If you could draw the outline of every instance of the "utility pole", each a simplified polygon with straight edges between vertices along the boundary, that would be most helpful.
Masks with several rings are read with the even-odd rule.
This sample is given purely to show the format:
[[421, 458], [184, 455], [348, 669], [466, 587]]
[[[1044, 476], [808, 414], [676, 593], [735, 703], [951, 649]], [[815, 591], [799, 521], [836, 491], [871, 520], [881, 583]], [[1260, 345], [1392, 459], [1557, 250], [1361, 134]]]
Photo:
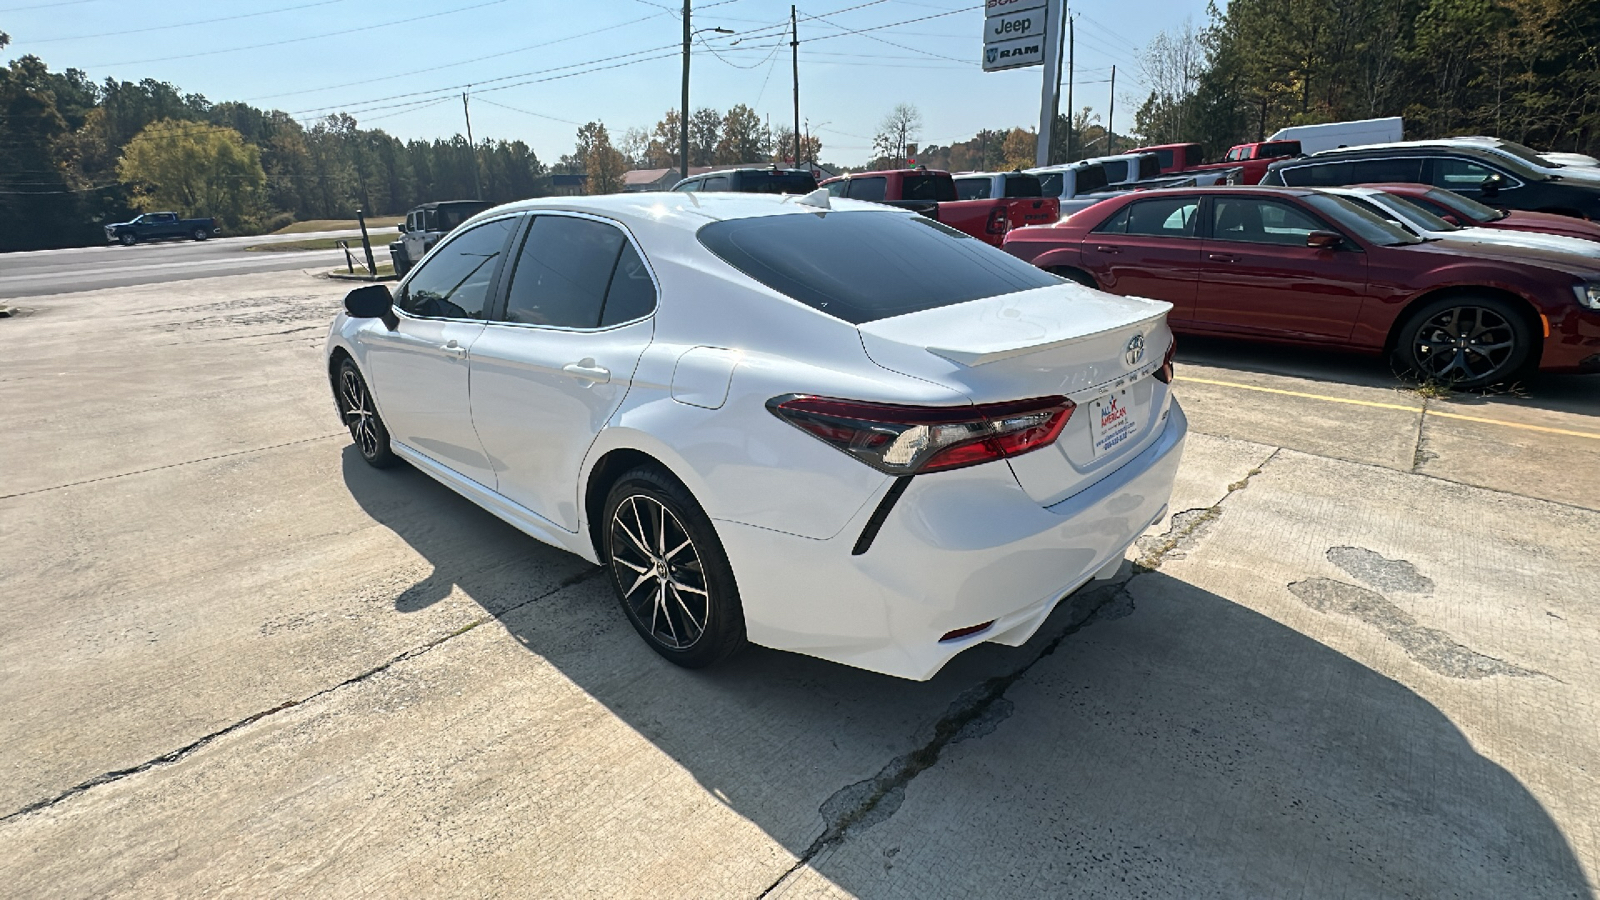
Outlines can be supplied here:
[[798, 45], [796, 7], [791, 4], [791, 42], [792, 64], [794, 88], [793, 92], [794, 106], [794, 143], [793, 165], [798, 168], [801, 163], [801, 127], [798, 70]]
[[470, 122], [470, 109], [468, 103], [468, 92], [463, 92], [463, 105], [466, 122], [466, 127], [473, 167], [476, 199], [482, 201], [482, 190], [478, 159]]
[[1065, 162], [1074, 162], [1074, 128], [1075, 108], [1073, 102], [1073, 83], [1075, 76], [1073, 26], [1073, 20], [1069, 17], [1067, 21], [1068, 31], [1068, 68], [1067, 91], [1067, 152]]
[[1111, 68], [1110, 83], [1110, 93], [1109, 106], [1106, 130], [1107, 144], [1107, 155], [1114, 155], [1114, 124], [1116, 67], [1114, 64]]
[[689, 178], [689, 90], [691, 43], [691, 0], [684, 0], [682, 15], [682, 86], [680, 124], [680, 178]]
[[1040, 120], [1036, 146], [1036, 165], [1045, 166], [1050, 164], [1051, 139], [1059, 106], [1059, 90], [1061, 59], [1062, 25], [1066, 5], [1065, 0], [1049, 0], [1046, 10], [1044, 46], [1045, 52], [1041, 97]]

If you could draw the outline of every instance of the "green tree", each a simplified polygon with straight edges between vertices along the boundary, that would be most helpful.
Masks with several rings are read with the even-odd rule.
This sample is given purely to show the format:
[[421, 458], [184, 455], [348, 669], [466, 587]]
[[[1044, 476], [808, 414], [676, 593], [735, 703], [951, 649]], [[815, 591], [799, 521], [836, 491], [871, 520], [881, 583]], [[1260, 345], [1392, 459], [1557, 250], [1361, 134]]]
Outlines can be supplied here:
[[119, 177], [132, 186], [134, 201], [143, 210], [170, 209], [186, 216], [215, 216], [228, 227], [241, 230], [253, 229], [262, 215], [266, 177], [261, 164], [259, 148], [246, 143], [236, 130], [214, 126], [202, 126], [169, 119], [151, 123], [127, 144], [118, 168]]
[[756, 162], [767, 158], [771, 151], [771, 142], [765, 126], [754, 109], [741, 103], [731, 108], [723, 117], [721, 137], [718, 143], [715, 162], [719, 164], [732, 164]]

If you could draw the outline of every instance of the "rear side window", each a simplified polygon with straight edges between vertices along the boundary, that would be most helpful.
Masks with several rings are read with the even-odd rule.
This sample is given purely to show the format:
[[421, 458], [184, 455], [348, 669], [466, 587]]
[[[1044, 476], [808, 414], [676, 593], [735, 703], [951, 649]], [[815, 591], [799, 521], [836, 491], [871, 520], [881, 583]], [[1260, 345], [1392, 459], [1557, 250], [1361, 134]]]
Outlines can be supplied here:
[[1167, 197], [1134, 202], [1096, 228], [1096, 233], [1124, 233], [1134, 235], [1174, 237], [1193, 237], [1199, 203], [1198, 198], [1182, 197]]
[[504, 317], [505, 322], [573, 328], [589, 328], [631, 320], [647, 314], [654, 305], [655, 288], [638, 256], [620, 229], [605, 223], [574, 217], [542, 215], [535, 218], [524, 241], [511, 282]]
[[1351, 165], [1351, 183], [1412, 183], [1420, 181], [1421, 158], [1393, 158], [1391, 159], [1372, 159], [1355, 161]]
[[[704, 225], [697, 234], [702, 244], [730, 265], [773, 290], [831, 316], [855, 324], [1061, 283], [1060, 279], [987, 244], [923, 217], [885, 212], [845, 211], [819, 215], [807, 213], [727, 220]], [[806, 253], [795, 253], [795, 247], [806, 247]]]
[[959, 199], [953, 181], [947, 176], [930, 174], [911, 174], [902, 177], [902, 200], [947, 202]]
[[1186, 165], [1191, 167], [1203, 164], [1203, 154], [1201, 149], [1197, 146], [1188, 146], [1183, 149], [1187, 161]]
[[1347, 162], [1343, 162], [1285, 168], [1280, 173], [1286, 185], [1293, 186], [1342, 186], [1352, 183], [1353, 165]]
[[725, 192], [730, 191], [730, 181], [729, 177], [725, 175], [719, 176], [708, 176], [699, 190], [705, 192]]
[[1161, 168], [1165, 170], [1173, 167], [1174, 153], [1173, 149], [1163, 149], [1154, 152], [1157, 153]]
[[883, 177], [852, 178], [848, 183], [848, 191], [847, 196], [852, 199], [874, 202], [882, 202], [886, 195], [886, 187], [887, 179]]
[[817, 182], [812, 176], [802, 173], [742, 173], [740, 192], [775, 194], [807, 194], [817, 189]]
[[958, 198], [963, 201], [974, 200], [990, 199], [992, 190], [992, 180], [988, 178], [963, 178], [955, 181]]

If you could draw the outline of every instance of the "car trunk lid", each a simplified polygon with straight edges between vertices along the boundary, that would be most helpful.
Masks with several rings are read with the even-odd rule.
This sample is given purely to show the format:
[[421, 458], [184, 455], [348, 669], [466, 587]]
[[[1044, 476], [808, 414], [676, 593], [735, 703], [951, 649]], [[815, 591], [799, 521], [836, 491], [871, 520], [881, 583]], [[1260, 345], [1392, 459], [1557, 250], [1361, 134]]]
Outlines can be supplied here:
[[883, 368], [953, 388], [978, 404], [1056, 395], [1070, 397], [1078, 406], [1055, 444], [1008, 460], [1022, 488], [1044, 506], [1057, 503], [1094, 483], [1147, 445], [1162, 430], [1168, 403], [1168, 387], [1154, 377], [1172, 340], [1165, 318], [1172, 305], [1161, 301], [1114, 296], [1073, 284], [1063, 284], [966, 302], [858, 325], [867, 357]]

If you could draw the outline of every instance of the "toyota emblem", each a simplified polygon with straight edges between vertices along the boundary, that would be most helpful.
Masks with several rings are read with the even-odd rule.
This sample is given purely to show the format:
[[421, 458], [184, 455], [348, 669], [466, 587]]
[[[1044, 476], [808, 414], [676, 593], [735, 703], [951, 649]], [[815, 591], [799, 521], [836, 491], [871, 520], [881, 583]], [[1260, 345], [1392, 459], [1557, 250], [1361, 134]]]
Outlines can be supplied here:
[[1135, 335], [1128, 343], [1125, 353], [1125, 357], [1126, 361], [1129, 366], [1137, 366], [1142, 359], [1145, 351], [1145, 343], [1142, 335]]

